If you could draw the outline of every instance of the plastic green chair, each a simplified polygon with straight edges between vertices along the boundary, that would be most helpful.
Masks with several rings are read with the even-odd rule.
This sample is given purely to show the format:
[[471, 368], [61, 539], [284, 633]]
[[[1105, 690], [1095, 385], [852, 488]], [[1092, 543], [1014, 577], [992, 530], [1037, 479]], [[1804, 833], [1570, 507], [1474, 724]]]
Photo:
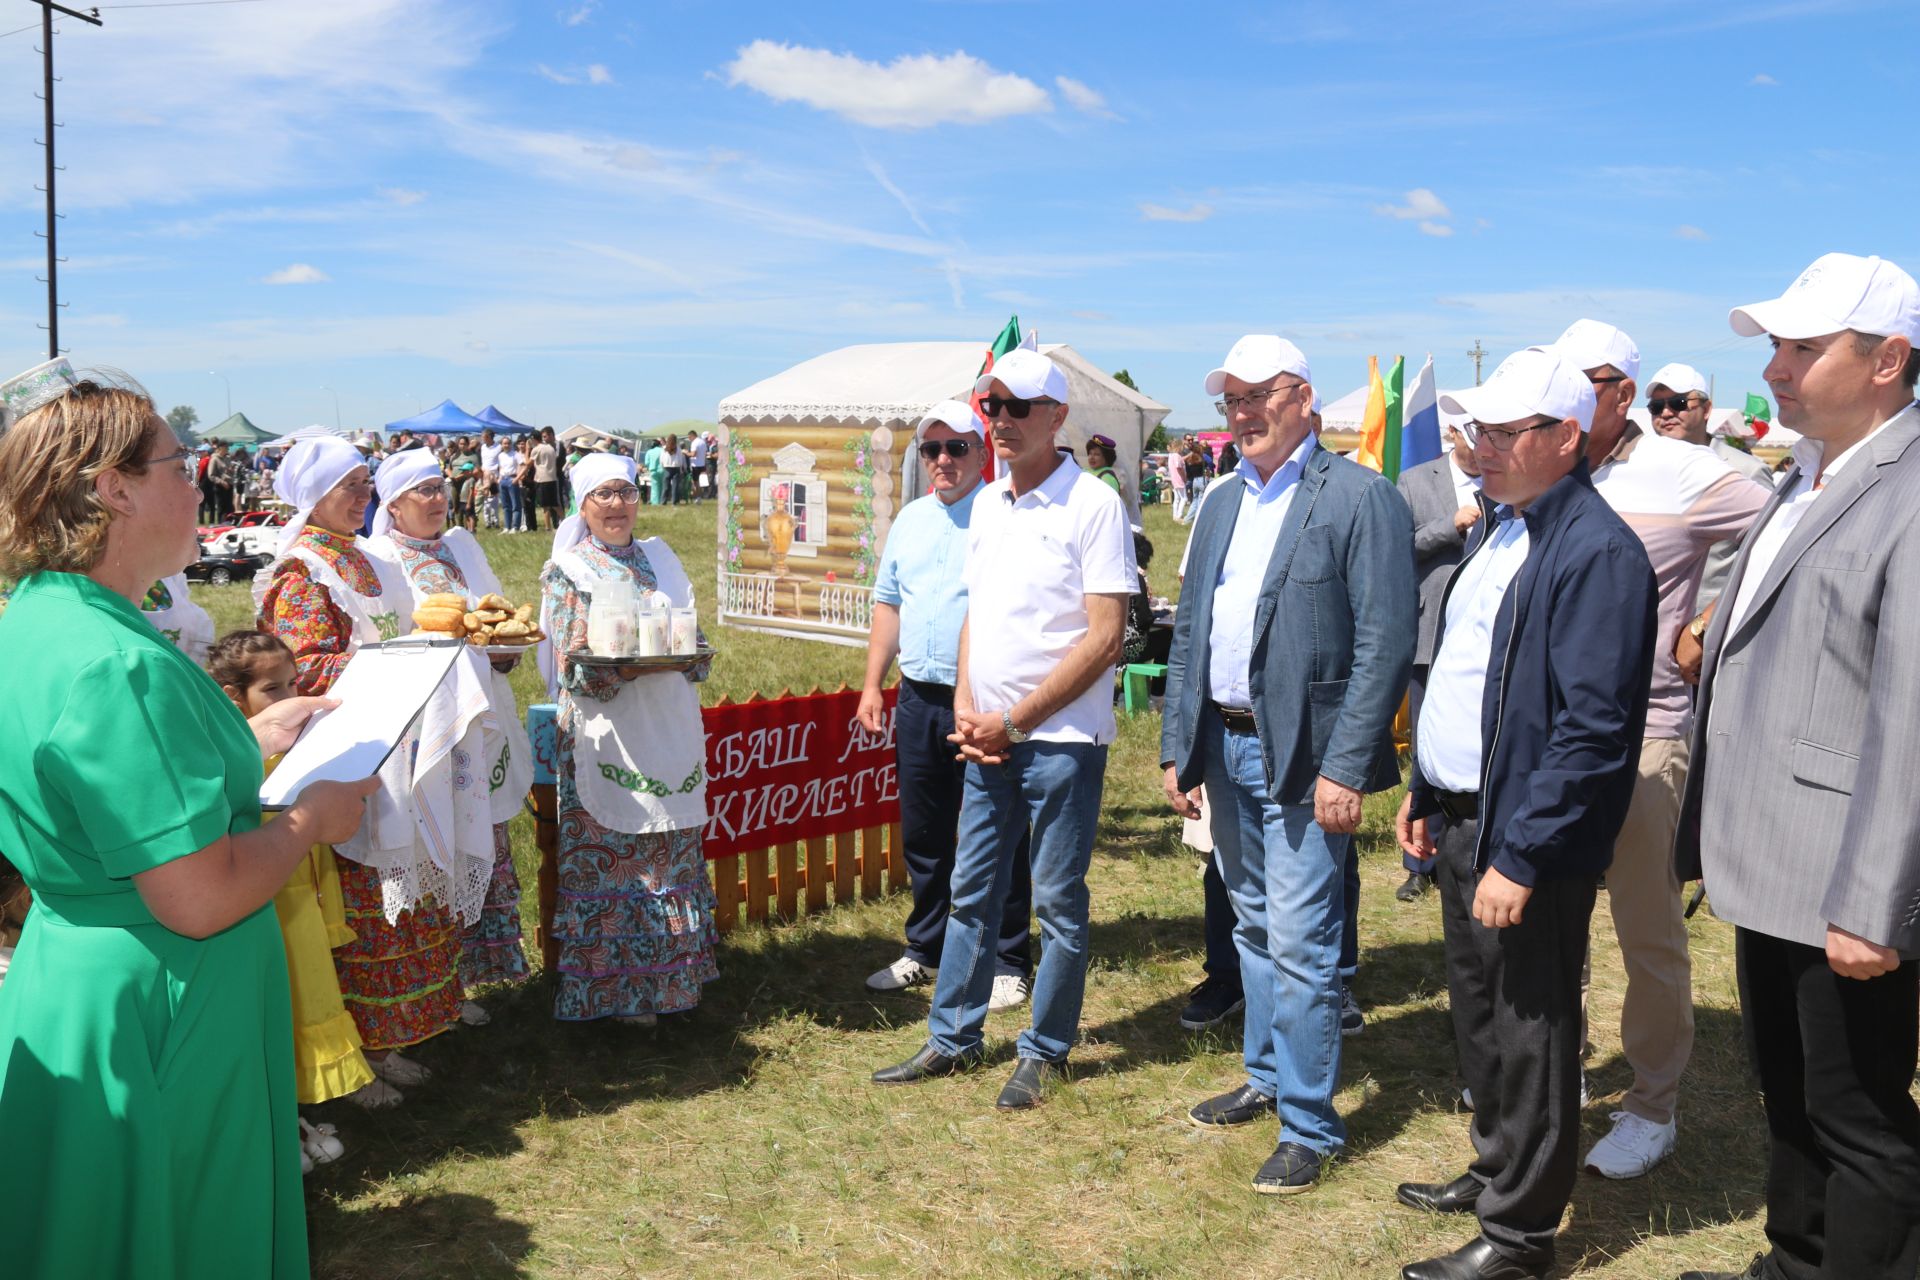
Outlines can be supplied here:
[[1165, 664], [1155, 663], [1127, 664], [1122, 670], [1123, 690], [1123, 708], [1129, 715], [1151, 710], [1150, 680], [1166, 675], [1167, 668]]

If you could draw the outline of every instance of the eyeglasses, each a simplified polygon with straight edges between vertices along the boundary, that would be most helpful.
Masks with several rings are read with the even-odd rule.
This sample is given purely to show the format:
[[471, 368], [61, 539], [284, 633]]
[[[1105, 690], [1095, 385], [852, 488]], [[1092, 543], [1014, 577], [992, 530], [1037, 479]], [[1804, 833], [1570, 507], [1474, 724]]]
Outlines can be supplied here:
[[407, 492], [430, 501], [440, 499], [446, 495], [447, 489], [444, 482], [433, 482], [415, 487]]
[[989, 396], [981, 398], [980, 409], [983, 417], [990, 418], [1003, 414], [1015, 420], [1025, 420], [1035, 405], [1051, 406], [1063, 403], [1055, 399], [1043, 397], [1027, 399], [1015, 397], [1004, 397]]
[[930, 461], [936, 460], [944, 453], [957, 460], [966, 457], [973, 447], [973, 442], [965, 439], [953, 439], [942, 441], [929, 440], [921, 442], [918, 447], [919, 454], [924, 459]]
[[588, 494], [587, 499], [605, 505], [621, 505], [637, 503], [640, 495], [639, 489], [632, 484], [598, 489]]
[[1214, 406], [1222, 418], [1229, 418], [1234, 412], [1244, 409], [1249, 412], [1257, 412], [1267, 399], [1273, 395], [1284, 391], [1288, 391], [1307, 384], [1299, 382], [1249, 392], [1239, 396], [1227, 396], [1215, 402]]
[[1543, 430], [1562, 425], [1563, 420], [1555, 420], [1521, 428], [1506, 428], [1489, 426], [1475, 422], [1468, 424], [1474, 434], [1476, 442], [1483, 437], [1498, 452], [1507, 452], [1513, 449], [1520, 436], [1529, 432]]
[[1684, 412], [1691, 407], [1691, 393], [1664, 398], [1648, 398], [1647, 407], [1651, 416], [1658, 417], [1670, 411], [1677, 415]]
[[193, 479], [195, 470], [195, 452], [190, 449], [183, 449], [174, 453], [154, 458], [144, 459], [141, 465], [148, 468], [160, 466], [171, 463], [178, 464], [174, 469], [184, 478]]
[[1597, 376], [1587, 375], [1590, 384], [1597, 388], [1604, 385], [1623, 382], [1628, 380], [1625, 375]]

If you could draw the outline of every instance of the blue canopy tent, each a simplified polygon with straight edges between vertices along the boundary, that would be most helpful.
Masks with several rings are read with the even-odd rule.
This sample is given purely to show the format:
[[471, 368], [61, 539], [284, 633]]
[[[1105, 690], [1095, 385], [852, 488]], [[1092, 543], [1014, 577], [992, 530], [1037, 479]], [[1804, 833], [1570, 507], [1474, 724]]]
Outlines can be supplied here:
[[508, 435], [526, 435], [532, 433], [538, 429], [519, 422], [507, 416], [492, 405], [488, 405], [473, 416], [479, 421], [493, 428], [497, 434]]
[[467, 435], [476, 434], [494, 425], [467, 413], [448, 399], [433, 408], [411, 417], [386, 424], [385, 431], [391, 435], [403, 431], [411, 431], [417, 434], [452, 435]]

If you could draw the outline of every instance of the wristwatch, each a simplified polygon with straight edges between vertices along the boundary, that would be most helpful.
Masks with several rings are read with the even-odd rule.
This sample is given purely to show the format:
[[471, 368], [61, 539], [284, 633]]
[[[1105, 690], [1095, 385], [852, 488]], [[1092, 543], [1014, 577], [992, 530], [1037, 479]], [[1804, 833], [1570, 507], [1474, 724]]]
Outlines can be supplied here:
[[1704, 614], [1694, 618], [1689, 624], [1687, 630], [1694, 639], [1701, 640], [1709, 624]]
[[1002, 716], [1003, 727], [1011, 743], [1017, 745], [1028, 741], [1031, 735], [1019, 729], [1012, 721], [1010, 711], [1003, 711]]

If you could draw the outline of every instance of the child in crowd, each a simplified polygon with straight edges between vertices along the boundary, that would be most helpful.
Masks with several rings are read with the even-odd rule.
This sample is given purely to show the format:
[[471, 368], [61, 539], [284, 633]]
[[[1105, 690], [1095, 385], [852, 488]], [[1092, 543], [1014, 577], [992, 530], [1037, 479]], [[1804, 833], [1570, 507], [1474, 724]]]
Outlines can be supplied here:
[[[374, 1076], [361, 1051], [361, 1037], [341, 998], [331, 950], [354, 939], [346, 923], [334, 853], [328, 845], [316, 845], [272, 901], [283, 933], [293, 1012], [297, 1098], [301, 1104], [315, 1104], [345, 1096], [370, 1109], [398, 1104], [400, 1092]], [[208, 671], [246, 717], [254, 716], [273, 704], [295, 696], [296, 673], [292, 653], [278, 637], [255, 631], [234, 631], [219, 639], [208, 654]], [[332, 1125], [315, 1125], [300, 1119], [304, 1169], [336, 1159], [344, 1152]], [[278, 757], [266, 763], [269, 773]]]

